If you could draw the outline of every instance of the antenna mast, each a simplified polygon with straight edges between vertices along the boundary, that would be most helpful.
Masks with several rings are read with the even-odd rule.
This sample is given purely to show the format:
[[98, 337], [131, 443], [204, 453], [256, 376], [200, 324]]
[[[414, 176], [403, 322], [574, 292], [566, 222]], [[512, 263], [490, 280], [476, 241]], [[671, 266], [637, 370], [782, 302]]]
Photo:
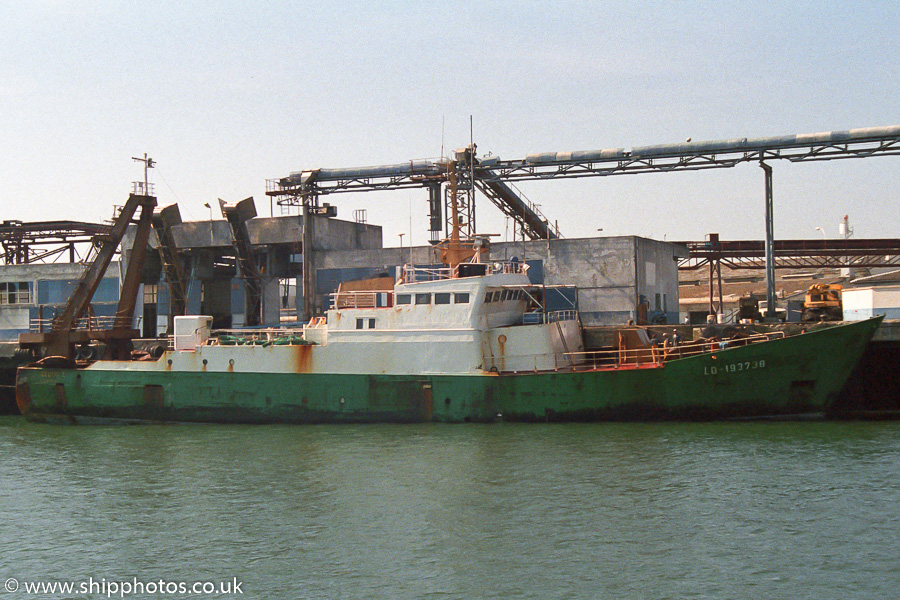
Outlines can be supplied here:
[[148, 172], [149, 169], [154, 167], [156, 163], [153, 159], [148, 157], [147, 153], [144, 154], [143, 158], [135, 157], [131, 157], [135, 161], [144, 163], [144, 177], [143, 188], [142, 195], [152, 195], [149, 187]]

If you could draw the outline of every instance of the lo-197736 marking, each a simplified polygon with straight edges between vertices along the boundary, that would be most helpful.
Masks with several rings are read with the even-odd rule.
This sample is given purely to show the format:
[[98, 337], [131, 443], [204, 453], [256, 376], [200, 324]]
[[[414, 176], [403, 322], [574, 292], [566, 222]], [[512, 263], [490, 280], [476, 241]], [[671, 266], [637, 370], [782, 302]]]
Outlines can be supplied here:
[[719, 366], [710, 366], [704, 367], [704, 375], [716, 375], [720, 373], [733, 373], [764, 368], [766, 367], [765, 360], [755, 360], [735, 363], [731, 363]]

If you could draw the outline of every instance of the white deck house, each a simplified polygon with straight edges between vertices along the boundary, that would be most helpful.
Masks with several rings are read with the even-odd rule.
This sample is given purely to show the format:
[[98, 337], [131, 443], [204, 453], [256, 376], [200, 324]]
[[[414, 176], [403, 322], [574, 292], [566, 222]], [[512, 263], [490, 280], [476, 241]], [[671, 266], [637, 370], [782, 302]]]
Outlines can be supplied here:
[[900, 271], [891, 271], [885, 273], [857, 279], [852, 282], [850, 286], [844, 288], [842, 297], [844, 320], [851, 321], [863, 320], [883, 314], [887, 319], [900, 319]]

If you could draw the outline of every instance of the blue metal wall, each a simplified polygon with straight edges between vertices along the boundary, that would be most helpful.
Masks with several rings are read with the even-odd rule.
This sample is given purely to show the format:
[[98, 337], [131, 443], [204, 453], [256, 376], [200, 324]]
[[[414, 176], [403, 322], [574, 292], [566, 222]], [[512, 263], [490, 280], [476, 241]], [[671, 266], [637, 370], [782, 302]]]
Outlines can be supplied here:
[[[29, 315], [29, 322], [36, 322], [41, 312], [44, 320], [52, 319], [64, 306], [77, 284], [77, 280], [38, 280], [36, 284], [35, 305], [27, 306]], [[91, 304], [94, 316], [103, 317], [110, 317], [115, 316], [119, 294], [119, 280], [115, 277], [102, 279]], [[19, 333], [27, 332], [30, 328], [0, 328], [0, 340], [17, 340]], [[20, 306], [3, 306], [0, 310], [16, 309], [25, 308]]]

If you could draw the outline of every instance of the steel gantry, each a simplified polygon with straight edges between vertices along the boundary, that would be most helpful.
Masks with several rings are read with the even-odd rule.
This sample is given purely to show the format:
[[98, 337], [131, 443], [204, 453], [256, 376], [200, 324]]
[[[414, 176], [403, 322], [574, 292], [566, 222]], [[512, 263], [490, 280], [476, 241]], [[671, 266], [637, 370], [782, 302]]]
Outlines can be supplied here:
[[[463, 223], [463, 231], [471, 237], [475, 232], [475, 214], [474, 191], [478, 189], [505, 214], [513, 218], [523, 237], [531, 239], [556, 239], [559, 235], [556, 229], [534, 204], [527, 200], [485, 166], [490, 160], [477, 158], [475, 144], [456, 151], [453, 158], [414, 160], [404, 163], [356, 168], [318, 169], [295, 172], [284, 178], [269, 180], [267, 184], [267, 195], [277, 198], [280, 205], [302, 207], [316, 215], [319, 196], [337, 193], [378, 191], [411, 188], [427, 188], [429, 192], [429, 208], [431, 241], [435, 243], [449, 234], [450, 225], [442, 215], [449, 215], [448, 207], [455, 201]], [[451, 198], [451, 173], [455, 183], [455, 198]]]
[[[900, 239], [838, 239], [834, 240], [778, 240], [773, 244], [775, 266], [780, 269], [809, 269], [851, 267], [862, 268], [887, 267], [900, 267]], [[699, 242], [674, 242], [685, 246], [688, 250], [688, 257], [680, 260], [678, 266], [680, 270], [698, 270], [710, 264], [714, 270], [719, 263], [733, 270], [751, 269], [755, 270], [765, 267], [765, 242], [752, 240], [734, 241], [720, 241], [713, 235], [711, 240]]]
[[[900, 267], [900, 239], [839, 239], [835, 240], [776, 240], [772, 249], [773, 265], [780, 269], [802, 269]], [[720, 241], [717, 234], [710, 234], [705, 242], [673, 242], [687, 247], [687, 256], [679, 261], [678, 268], [683, 271], [696, 271], [708, 267], [710, 314], [718, 313], [723, 305], [722, 282], [722, 266], [734, 270], [756, 270], [768, 267], [766, 244], [762, 241], [751, 240], [735, 241]], [[718, 280], [718, 310], [714, 301], [715, 297], [716, 280]]]
[[[23, 264], [39, 262], [55, 261], [67, 253], [69, 262], [75, 262], [87, 256], [91, 244], [100, 236], [109, 234], [111, 225], [69, 221], [24, 222], [7, 220], [0, 223], [0, 264]], [[85, 246], [82, 257], [77, 250], [79, 246]]]
[[734, 167], [739, 164], [781, 160], [801, 162], [900, 154], [900, 125], [762, 138], [744, 138], [634, 147], [630, 150], [619, 148], [589, 151], [555, 152], [528, 154], [523, 160], [503, 161], [499, 159], [484, 159], [481, 164], [497, 179], [504, 181], [531, 180], [697, 170]]
[[[420, 160], [390, 165], [337, 169], [319, 169], [297, 172], [283, 178], [269, 181], [267, 194], [278, 199], [278, 203], [285, 206], [309, 204], [309, 199], [317, 199], [319, 195], [344, 192], [388, 190], [415, 187], [429, 187], [432, 241], [440, 234], [436, 224], [441, 222], [435, 190], [448, 183], [450, 170], [456, 170], [458, 182], [471, 178], [473, 188], [479, 189], [508, 216], [514, 219], [523, 236], [533, 239], [551, 239], [560, 235], [530, 201], [521, 197], [512, 186], [517, 181], [588, 177], [730, 168], [742, 163], [757, 163], [763, 168], [765, 176], [765, 202], [767, 286], [768, 306], [774, 311], [774, 278], [773, 187], [771, 161], [806, 162], [900, 154], [900, 125], [771, 137], [720, 140], [582, 151], [535, 153], [518, 160], [503, 160], [495, 156], [477, 158], [474, 144], [456, 152], [456, 159]], [[474, 202], [469, 222], [474, 226]]]

